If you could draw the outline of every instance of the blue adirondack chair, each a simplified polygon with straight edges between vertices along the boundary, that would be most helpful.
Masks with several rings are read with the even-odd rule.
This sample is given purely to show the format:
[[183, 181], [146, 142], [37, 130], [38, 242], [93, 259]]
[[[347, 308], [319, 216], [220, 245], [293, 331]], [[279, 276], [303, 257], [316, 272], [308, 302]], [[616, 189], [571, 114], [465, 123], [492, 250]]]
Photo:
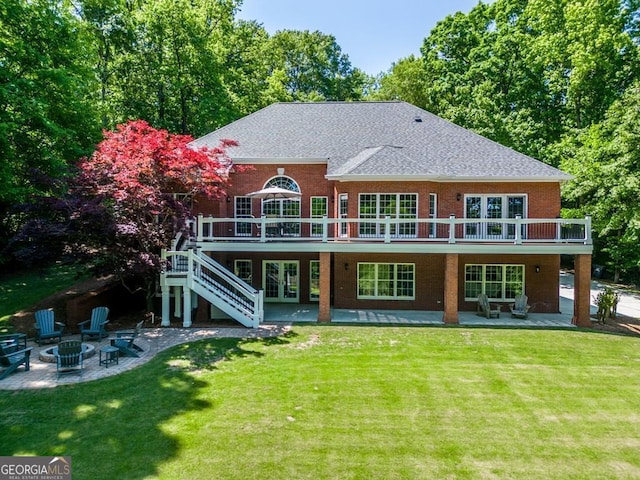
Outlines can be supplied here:
[[43, 341], [57, 338], [59, 342], [61, 341], [65, 325], [64, 323], [58, 322], [55, 321], [55, 314], [53, 309], [43, 309], [35, 312], [35, 318], [36, 322], [34, 325], [36, 332], [35, 340], [41, 346]]
[[93, 309], [92, 312], [91, 319], [79, 323], [81, 337], [81, 341], [84, 341], [84, 336], [97, 336], [99, 340], [108, 336], [105, 326], [110, 321], [108, 320], [109, 308], [101, 306]]
[[29, 371], [30, 367], [30, 354], [33, 348], [32, 347], [16, 350], [13, 348], [7, 348], [0, 341], [0, 366], [5, 369], [0, 374], [0, 380], [2, 380], [17, 369], [21, 365], [25, 365], [25, 371]]
[[72, 373], [78, 373], [82, 376], [83, 368], [83, 351], [81, 341], [73, 340], [58, 343], [56, 355], [55, 353], [57, 368], [57, 378], [59, 379], [61, 375]]
[[116, 332], [116, 338], [112, 338], [110, 342], [112, 346], [119, 348], [119, 355], [128, 356], [139, 357], [139, 352], [143, 352], [143, 349], [134, 343], [135, 339], [139, 335], [144, 321], [140, 321], [132, 331], [120, 331]]

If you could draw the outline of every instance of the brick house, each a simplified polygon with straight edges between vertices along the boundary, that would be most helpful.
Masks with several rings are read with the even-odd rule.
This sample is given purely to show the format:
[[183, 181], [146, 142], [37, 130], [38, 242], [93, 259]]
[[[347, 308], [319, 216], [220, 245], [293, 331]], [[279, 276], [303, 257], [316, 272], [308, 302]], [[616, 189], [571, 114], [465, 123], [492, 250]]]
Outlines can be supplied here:
[[[380, 309], [441, 311], [444, 323], [457, 323], [459, 311], [475, 311], [478, 294], [485, 292], [492, 302], [507, 304], [519, 293], [527, 294], [533, 312], [558, 313], [560, 254], [574, 256], [576, 271], [574, 324], [589, 326], [589, 286], [592, 250], [589, 219], [560, 219], [560, 184], [572, 177], [554, 168], [404, 102], [276, 103], [192, 142], [195, 147], [216, 146], [221, 138], [236, 140], [240, 145], [227, 150], [236, 165], [252, 165], [252, 171], [232, 175], [232, 185], [223, 201], [194, 201], [197, 215], [190, 238], [177, 239], [166, 255], [171, 265], [162, 276], [163, 324], [168, 326], [172, 310], [190, 327], [195, 306], [204, 319], [224, 312], [247, 326], [258, 326], [267, 303], [318, 303], [318, 321], [331, 321], [331, 309]], [[273, 186], [294, 193], [262, 196], [262, 191]]]

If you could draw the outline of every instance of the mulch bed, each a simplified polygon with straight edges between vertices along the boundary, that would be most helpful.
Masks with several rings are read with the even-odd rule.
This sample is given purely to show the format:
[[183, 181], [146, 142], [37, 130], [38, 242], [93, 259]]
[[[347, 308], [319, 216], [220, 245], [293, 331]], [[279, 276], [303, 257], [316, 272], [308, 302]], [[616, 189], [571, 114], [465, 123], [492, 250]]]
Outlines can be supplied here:
[[603, 324], [598, 323], [597, 320], [593, 319], [592, 328], [597, 331], [601, 331], [606, 333], [630, 335], [635, 336], [640, 336], [640, 320], [622, 315], [618, 314], [615, 319], [609, 319]]

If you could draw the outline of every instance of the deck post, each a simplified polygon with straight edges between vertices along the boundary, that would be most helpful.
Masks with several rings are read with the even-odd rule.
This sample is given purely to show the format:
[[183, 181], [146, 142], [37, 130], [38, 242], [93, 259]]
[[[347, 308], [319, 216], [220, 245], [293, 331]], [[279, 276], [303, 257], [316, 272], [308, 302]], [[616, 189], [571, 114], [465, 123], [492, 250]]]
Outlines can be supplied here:
[[458, 319], [458, 274], [459, 254], [446, 254], [445, 264], [444, 293], [444, 307], [443, 322], [447, 324], [457, 324], [459, 320]]
[[187, 328], [192, 326], [192, 322], [192, 318], [191, 320], [192, 312], [192, 305], [191, 290], [187, 285], [183, 289], [183, 327]]
[[180, 286], [175, 286], [173, 287], [174, 293], [174, 317], [179, 318], [182, 316], [182, 304], [181, 299], [182, 295]]
[[450, 214], [449, 219], [449, 238], [448, 242], [451, 244], [455, 243], [455, 218], [456, 218], [454, 214]]
[[164, 283], [161, 287], [162, 295], [162, 312], [161, 327], [170, 327], [170, 287]]
[[331, 284], [331, 252], [320, 252], [319, 256], [320, 264], [320, 284], [319, 299], [318, 322], [331, 322], [330, 298]]
[[574, 279], [574, 311], [572, 321], [575, 326], [591, 328], [592, 324], [590, 316], [590, 308], [591, 266], [592, 258], [590, 254], [576, 254], [574, 260], [574, 268], [575, 272]]

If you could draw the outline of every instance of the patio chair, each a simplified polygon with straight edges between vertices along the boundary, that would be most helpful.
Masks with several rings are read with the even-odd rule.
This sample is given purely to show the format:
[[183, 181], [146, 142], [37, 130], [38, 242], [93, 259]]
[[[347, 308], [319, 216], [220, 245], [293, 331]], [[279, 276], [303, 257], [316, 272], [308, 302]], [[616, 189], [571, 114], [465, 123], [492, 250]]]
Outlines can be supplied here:
[[63, 323], [55, 321], [55, 314], [53, 309], [43, 309], [35, 312], [35, 322], [34, 327], [36, 331], [35, 341], [41, 346], [44, 341], [57, 338], [61, 342], [65, 324]]
[[489, 303], [488, 298], [486, 294], [480, 294], [478, 297], [477, 311], [477, 315], [484, 316], [489, 319], [493, 317], [499, 318], [501, 309], [501, 304], [495, 304]]
[[84, 341], [84, 336], [97, 336], [99, 341], [100, 340], [108, 335], [104, 326], [109, 322], [108, 318], [109, 310], [107, 307], [101, 306], [93, 309], [92, 312], [91, 319], [78, 323], [81, 335], [81, 341]]
[[141, 332], [143, 321], [140, 321], [132, 331], [120, 331], [116, 332], [116, 338], [111, 339], [110, 345], [119, 349], [119, 353], [125, 356], [139, 357], [139, 352], [143, 352], [143, 349], [134, 343], [135, 339]]
[[520, 294], [515, 297], [514, 302], [510, 307], [512, 317], [519, 318], [527, 318], [528, 312], [530, 308], [530, 305], [528, 305], [528, 298], [525, 294]]
[[4, 348], [5, 353], [11, 353], [20, 350], [26, 349], [27, 338], [26, 334], [20, 333], [15, 333], [11, 334], [6, 334], [0, 335], [0, 343]]
[[21, 365], [25, 365], [25, 371], [29, 371], [30, 367], [30, 355], [33, 347], [26, 348], [17, 350], [12, 347], [8, 347], [0, 343], [0, 366], [4, 368], [0, 375], [0, 381], [16, 370]]
[[60, 342], [57, 348], [56, 358], [57, 370], [57, 378], [59, 379], [61, 375], [73, 373], [78, 373], [82, 376], [83, 368], [83, 351], [81, 341], [75, 340], [70, 340], [68, 341]]

